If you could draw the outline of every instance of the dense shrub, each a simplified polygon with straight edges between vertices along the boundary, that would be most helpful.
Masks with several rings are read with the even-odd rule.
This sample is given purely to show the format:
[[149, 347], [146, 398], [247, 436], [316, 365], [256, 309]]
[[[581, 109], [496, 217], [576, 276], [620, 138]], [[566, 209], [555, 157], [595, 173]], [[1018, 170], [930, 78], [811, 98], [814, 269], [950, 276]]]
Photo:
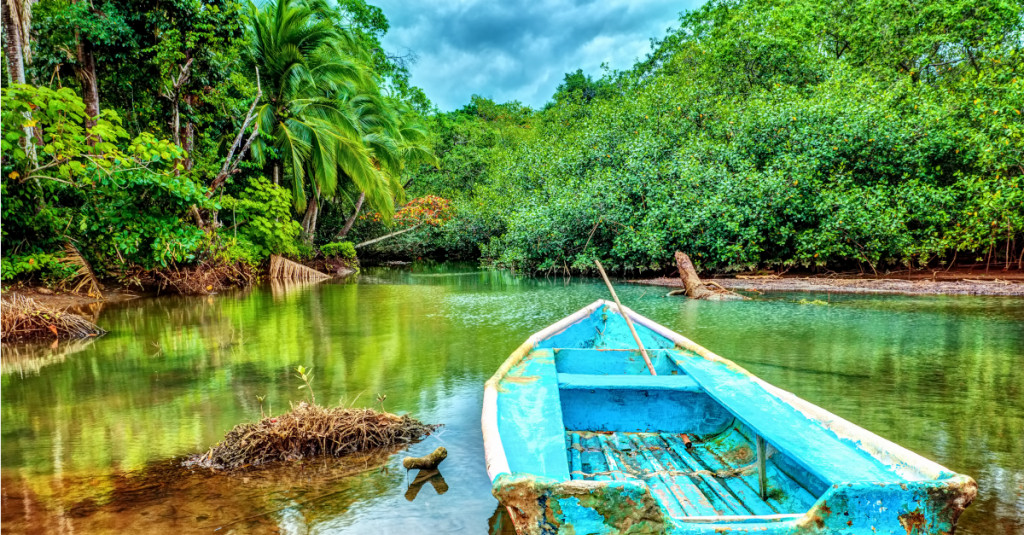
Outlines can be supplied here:
[[320, 248], [321, 253], [326, 257], [338, 257], [348, 259], [353, 259], [357, 256], [353, 242], [334, 242], [322, 245]]

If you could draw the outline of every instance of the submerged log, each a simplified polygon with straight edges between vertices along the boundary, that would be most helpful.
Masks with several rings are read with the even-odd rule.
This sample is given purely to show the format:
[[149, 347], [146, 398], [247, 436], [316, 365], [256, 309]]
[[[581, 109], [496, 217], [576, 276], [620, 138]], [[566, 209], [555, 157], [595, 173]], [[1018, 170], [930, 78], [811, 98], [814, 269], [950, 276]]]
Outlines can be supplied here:
[[439, 464], [447, 458], [447, 450], [443, 447], [439, 447], [431, 453], [422, 457], [405, 457], [403, 460], [403, 466], [408, 470], [416, 469], [427, 470], [436, 469]]
[[678, 251], [675, 254], [676, 263], [685, 289], [683, 292], [677, 291], [670, 292], [669, 295], [678, 295], [682, 293], [693, 299], [712, 300], [745, 300], [749, 298], [725, 289], [716, 283], [711, 283], [718, 288], [713, 290], [701, 281], [690, 258], [685, 253]]

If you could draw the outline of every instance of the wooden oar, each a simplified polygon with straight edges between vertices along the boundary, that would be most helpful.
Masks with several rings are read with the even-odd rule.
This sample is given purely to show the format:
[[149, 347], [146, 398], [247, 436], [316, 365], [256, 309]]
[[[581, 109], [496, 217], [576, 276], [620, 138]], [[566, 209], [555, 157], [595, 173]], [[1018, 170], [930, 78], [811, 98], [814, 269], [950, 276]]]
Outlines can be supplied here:
[[630, 317], [628, 316], [615, 291], [604, 269], [599, 260], [595, 259], [594, 261], [608, 288], [617, 306], [620, 313], [625, 320], [640, 350], [651, 375], [653, 376], [657, 375], [647, 352], [643, 345]]

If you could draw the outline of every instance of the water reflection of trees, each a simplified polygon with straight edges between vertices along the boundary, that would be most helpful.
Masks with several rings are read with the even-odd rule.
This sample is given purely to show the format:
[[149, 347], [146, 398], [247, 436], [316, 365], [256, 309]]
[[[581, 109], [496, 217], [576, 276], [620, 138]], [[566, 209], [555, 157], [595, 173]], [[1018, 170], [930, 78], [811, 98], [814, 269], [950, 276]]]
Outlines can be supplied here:
[[0, 351], [0, 374], [16, 374], [22, 376], [29, 374], [37, 374], [46, 366], [64, 362], [66, 358], [85, 349], [97, 339], [91, 337], [83, 339], [63, 341], [55, 341], [51, 343], [31, 344], [2, 344]]
[[334, 403], [344, 398], [351, 402], [362, 391], [358, 405], [371, 405], [377, 392], [388, 393], [387, 410], [416, 411], [420, 406], [432, 404], [447, 391], [442, 376], [452, 360], [469, 362], [471, 354], [447, 352], [438, 342], [455, 335], [444, 321], [424, 325], [421, 318], [431, 315], [438, 305], [406, 298], [387, 286], [369, 297], [350, 286], [330, 286], [290, 293], [283, 304], [269, 292], [255, 292], [251, 295], [154, 300], [143, 307], [121, 307], [103, 315], [111, 333], [99, 343], [80, 348], [74, 358], [54, 357], [45, 362], [65, 361], [33, 376], [3, 377], [4, 465], [44, 472], [112, 466], [137, 467], [151, 459], [168, 457], [206, 448], [237, 423], [259, 416], [257, 395], [266, 396], [265, 409], [286, 410], [289, 401], [302, 399], [292, 370], [299, 364], [315, 367], [317, 399]]
[[202, 533], [222, 532], [269, 533], [305, 533], [333, 520], [359, 502], [389, 492], [403, 484], [403, 473], [390, 457], [396, 450], [382, 450], [338, 459], [323, 459], [274, 466], [259, 470], [230, 474], [181, 468], [179, 459], [151, 462], [137, 470], [92, 476], [63, 474], [59, 475], [23, 477], [4, 472], [5, 509], [2, 522], [4, 531], [33, 531], [49, 533], [94, 533], [119, 531], [138, 532], [143, 525], [148, 532]]

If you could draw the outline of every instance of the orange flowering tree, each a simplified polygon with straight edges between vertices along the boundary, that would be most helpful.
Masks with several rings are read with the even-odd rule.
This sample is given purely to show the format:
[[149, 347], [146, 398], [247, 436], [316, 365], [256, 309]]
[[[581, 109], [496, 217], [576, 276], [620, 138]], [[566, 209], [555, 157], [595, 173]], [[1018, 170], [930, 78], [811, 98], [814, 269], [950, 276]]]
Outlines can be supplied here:
[[[397, 211], [393, 218], [394, 224], [400, 228], [409, 228], [422, 225], [427, 225], [436, 227], [452, 218], [451, 200], [446, 198], [433, 195], [427, 195], [413, 199]], [[381, 215], [377, 212], [361, 215], [360, 220], [378, 223], [382, 221]]]

